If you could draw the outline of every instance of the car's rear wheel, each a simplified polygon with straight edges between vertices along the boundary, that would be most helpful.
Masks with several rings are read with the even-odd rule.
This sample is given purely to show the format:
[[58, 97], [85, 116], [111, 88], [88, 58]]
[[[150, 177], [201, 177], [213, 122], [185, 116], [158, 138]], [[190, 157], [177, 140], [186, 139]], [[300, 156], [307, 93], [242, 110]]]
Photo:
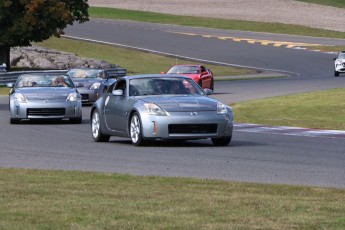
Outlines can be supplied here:
[[334, 72], [335, 77], [338, 77], [339, 76], [339, 72], [337, 71]]
[[135, 112], [132, 116], [130, 122], [130, 137], [133, 145], [138, 146], [146, 145], [147, 143], [146, 139], [145, 141], [142, 135], [142, 127], [140, 119], [138, 113]]
[[101, 126], [100, 116], [98, 111], [96, 110], [92, 112], [91, 125], [92, 136], [95, 142], [105, 142], [109, 141], [110, 137], [111, 136], [102, 133]]
[[227, 146], [231, 141], [232, 137], [230, 136], [226, 137], [218, 138], [211, 138], [212, 142], [215, 146]]

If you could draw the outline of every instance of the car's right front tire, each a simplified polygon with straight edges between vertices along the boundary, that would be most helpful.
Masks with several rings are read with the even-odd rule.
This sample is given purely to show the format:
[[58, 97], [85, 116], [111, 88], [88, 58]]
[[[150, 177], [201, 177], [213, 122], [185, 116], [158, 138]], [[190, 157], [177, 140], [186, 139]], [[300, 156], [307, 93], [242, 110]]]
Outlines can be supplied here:
[[100, 115], [98, 111], [96, 110], [94, 110], [92, 114], [91, 122], [91, 126], [92, 136], [95, 142], [108, 142], [110, 138], [110, 135], [107, 135], [102, 132], [101, 125]]
[[339, 72], [337, 71], [335, 71], [334, 74], [335, 77], [338, 77], [339, 76]]

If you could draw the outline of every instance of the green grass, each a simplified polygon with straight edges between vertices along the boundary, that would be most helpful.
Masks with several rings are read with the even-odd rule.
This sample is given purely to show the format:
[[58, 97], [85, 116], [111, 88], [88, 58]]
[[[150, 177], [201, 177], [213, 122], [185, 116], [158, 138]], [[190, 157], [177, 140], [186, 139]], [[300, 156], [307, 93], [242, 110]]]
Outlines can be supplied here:
[[228, 76], [255, 73], [255, 71], [241, 68], [236, 68], [225, 66], [213, 65], [206, 63], [202, 63], [194, 61], [189, 61], [176, 58], [172, 58], [146, 52], [141, 52], [131, 49], [99, 44], [62, 38], [58, 39], [56, 38], [52, 38], [38, 44], [37, 45], [51, 49], [55, 49], [77, 54], [79, 56], [104, 60], [127, 69], [127, 73], [132, 74], [159, 73], [167, 70], [171, 65], [186, 63], [195, 63], [204, 64], [212, 70], [215, 76]]
[[186, 26], [191, 26], [211, 28], [231, 30], [252, 31], [285, 34], [289, 34], [311, 36], [320, 37], [341, 38], [345, 38], [345, 33], [328, 30], [318, 29], [302, 26], [278, 23], [272, 23], [249, 21], [235, 20], [223, 19], [209, 18], [186, 16], [181, 16], [157, 13], [139, 11], [97, 7], [89, 7], [89, 13], [90, 17], [103, 18], [127, 20], [146, 22], [181, 25]]
[[0, 171], [0, 229], [285, 229], [345, 229], [345, 192], [341, 189], [308, 187], [304, 186], [269, 185], [261, 184], [229, 182], [214, 180], [151, 177], [144, 177], [103, 173], [14, 169], [2, 169]]
[[345, 1], [343, 0], [296, 0], [299, 1], [309, 3], [313, 3], [323, 5], [331, 6], [341, 8], [345, 8]]
[[342, 99], [345, 98], [345, 88], [329, 90], [287, 96], [275, 97], [241, 103], [232, 105], [234, 112], [235, 121], [242, 123], [251, 123], [267, 125], [276, 125], [325, 129], [345, 130], [345, 101]]
[[0, 96], [3, 95], [8, 95], [8, 94], [10, 90], [10, 89], [5, 86], [0, 86]]

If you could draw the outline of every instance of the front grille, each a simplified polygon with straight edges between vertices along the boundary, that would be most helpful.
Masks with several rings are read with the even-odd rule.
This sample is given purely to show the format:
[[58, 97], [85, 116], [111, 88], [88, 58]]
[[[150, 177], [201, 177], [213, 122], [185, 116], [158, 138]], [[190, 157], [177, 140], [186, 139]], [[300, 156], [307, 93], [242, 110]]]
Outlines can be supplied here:
[[30, 108], [28, 109], [27, 110], [27, 115], [30, 116], [64, 116], [65, 114], [65, 108]]
[[194, 134], [213, 133], [217, 133], [217, 124], [170, 124], [168, 127], [169, 130], [169, 134]]
[[89, 99], [89, 95], [87, 94], [81, 94], [82, 100], [88, 100]]

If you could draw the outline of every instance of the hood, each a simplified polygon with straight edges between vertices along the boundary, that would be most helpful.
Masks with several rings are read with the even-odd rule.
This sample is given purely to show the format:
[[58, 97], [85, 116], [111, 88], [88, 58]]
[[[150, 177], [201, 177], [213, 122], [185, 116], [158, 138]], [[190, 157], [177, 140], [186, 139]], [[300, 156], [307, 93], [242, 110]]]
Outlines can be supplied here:
[[42, 88], [36, 87], [38, 88], [33, 87], [33, 88], [28, 87], [30, 88], [22, 88], [16, 91], [19, 93], [22, 93], [28, 100], [49, 99], [66, 99], [68, 95], [69, 94], [77, 91], [74, 90], [76, 89], [70, 88], [56, 87]]
[[72, 81], [75, 83], [83, 83], [85, 87], [88, 87], [97, 82], [101, 82], [104, 80], [97, 78], [72, 78]]
[[192, 79], [197, 82], [198, 82], [198, 81], [200, 78], [200, 74], [194, 74], [190, 73], [192, 74], [185, 73], [181, 73], [179, 74], [175, 74], [173, 75], [177, 75], [191, 78]]
[[211, 98], [204, 96], [169, 96], [159, 97], [149, 96], [151, 97], [146, 97], [141, 100], [147, 103], [153, 103], [159, 106], [163, 109], [168, 112], [187, 112], [194, 111], [192, 112], [203, 111], [216, 111], [217, 109], [217, 101]]

